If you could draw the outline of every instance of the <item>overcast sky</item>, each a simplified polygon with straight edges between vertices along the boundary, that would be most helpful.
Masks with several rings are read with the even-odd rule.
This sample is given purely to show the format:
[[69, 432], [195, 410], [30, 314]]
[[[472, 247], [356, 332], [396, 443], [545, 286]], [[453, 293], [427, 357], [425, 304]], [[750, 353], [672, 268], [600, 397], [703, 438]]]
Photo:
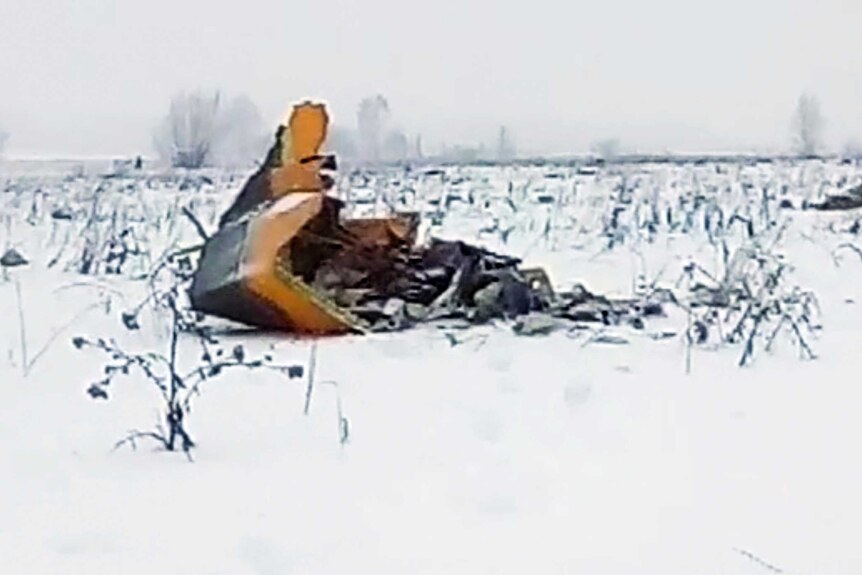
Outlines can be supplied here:
[[287, 0], [0, 0], [0, 125], [12, 134], [6, 152], [19, 155], [87, 155], [147, 153], [153, 127], [174, 91], [217, 87], [230, 94], [246, 93], [274, 126], [293, 101], [308, 97], [326, 100], [337, 123], [354, 126], [356, 105], [362, 96], [380, 92], [388, 98], [396, 120], [407, 133], [422, 133], [426, 142], [467, 143], [492, 139], [498, 125], [508, 125], [524, 153], [560, 153], [584, 151], [594, 139], [615, 136], [629, 149], [686, 151], [784, 149], [790, 142], [790, 118], [798, 95], [805, 90], [818, 96], [827, 119], [827, 142], [835, 149], [850, 137], [862, 138], [862, 0], [538, 0], [511, 2], [496, 0], [436, 0], [424, 3], [393, 0], [303, 2]]

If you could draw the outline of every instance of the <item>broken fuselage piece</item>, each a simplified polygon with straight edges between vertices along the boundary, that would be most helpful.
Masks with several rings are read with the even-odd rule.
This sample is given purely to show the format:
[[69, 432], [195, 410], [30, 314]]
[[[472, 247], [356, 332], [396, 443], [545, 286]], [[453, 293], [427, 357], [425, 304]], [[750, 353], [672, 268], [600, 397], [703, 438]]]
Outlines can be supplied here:
[[294, 107], [288, 122], [277, 130], [276, 141], [262, 166], [246, 183], [236, 200], [222, 217], [218, 231], [206, 242], [189, 293], [195, 310], [259, 327], [312, 335], [358, 333], [375, 329], [396, 329], [413, 322], [480, 305], [485, 309], [478, 317], [498, 315], [514, 316], [542, 306], [551, 290], [547, 280], [540, 288], [532, 286], [533, 280], [518, 271], [518, 259], [501, 256], [461, 242], [434, 241], [428, 246], [415, 246], [419, 217], [416, 213], [396, 214], [389, 218], [341, 219], [343, 202], [326, 194], [335, 181], [325, 171], [335, 169], [335, 157], [321, 154], [329, 120], [324, 106], [305, 102]]

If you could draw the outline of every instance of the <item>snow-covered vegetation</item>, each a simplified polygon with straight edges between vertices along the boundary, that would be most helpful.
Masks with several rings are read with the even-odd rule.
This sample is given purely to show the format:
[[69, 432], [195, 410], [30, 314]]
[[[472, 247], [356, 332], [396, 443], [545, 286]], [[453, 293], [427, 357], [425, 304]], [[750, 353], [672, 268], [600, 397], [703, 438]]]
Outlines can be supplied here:
[[860, 435], [857, 334], [862, 321], [862, 214], [852, 211], [822, 212], [806, 208], [862, 183], [862, 172], [852, 163], [783, 160], [772, 162], [508, 166], [446, 166], [344, 174], [336, 189], [352, 216], [413, 210], [423, 213], [423, 236], [461, 239], [522, 258], [526, 265], [545, 268], [557, 289], [660, 301], [662, 314], [640, 321], [585, 321], [528, 338], [501, 322], [471, 326], [445, 322], [396, 333], [311, 341], [247, 331], [187, 312], [182, 286], [204, 233], [210, 233], [248, 174], [230, 171], [101, 173], [100, 169], [26, 169], [9, 162], [0, 171], [0, 249], [22, 255], [25, 265], [3, 267], [0, 288], [0, 562], [8, 573], [132, 573], [259, 574], [304, 573], [856, 573], [862, 568], [854, 539], [862, 505], [855, 496], [862, 472], [852, 441]]

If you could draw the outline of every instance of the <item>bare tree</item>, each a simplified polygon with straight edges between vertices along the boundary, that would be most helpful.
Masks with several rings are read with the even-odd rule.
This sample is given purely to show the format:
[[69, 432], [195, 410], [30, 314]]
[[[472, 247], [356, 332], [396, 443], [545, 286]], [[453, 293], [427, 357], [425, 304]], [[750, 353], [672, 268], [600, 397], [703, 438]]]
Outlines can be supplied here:
[[612, 160], [618, 156], [620, 152], [620, 143], [618, 139], [614, 138], [606, 138], [593, 143], [591, 147], [591, 152], [600, 158], [606, 160]]
[[516, 150], [514, 142], [509, 130], [506, 126], [501, 126], [499, 130], [496, 155], [498, 161], [503, 162], [511, 161], [516, 156]]
[[174, 167], [195, 169], [202, 167], [210, 162], [218, 130], [218, 115], [222, 99], [219, 91], [209, 95], [199, 91], [191, 94], [183, 93], [175, 95], [171, 100], [169, 111], [155, 133], [155, 146], [160, 156]]
[[227, 100], [219, 91], [208, 93], [198, 91], [191, 93], [179, 93], [172, 98], [168, 112], [155, 132], [154, 142], [157, 153], [173, 167], [195, 169], [214, 164], [235, 166], [248, 164], [265, 154], [270, 138], [257, 106], [246, 96], [240, 95]]
[[408, 140], [404, 133], [398, 130], [392, 130], [387, 135], [383, 144], [383, 159], [388, 162], [400, 162], [406, 160], [408, 156], [409, 150]]
[[214, 135], [212, 146], [212, 160], [219, 165], [242, 166], [251, 164], [265, 155], [271, 139], [271, 134], [267, 129], [258, 108], [248, 96], [240, 95], [229, 100], [217, 111]]
[[812, 95], [805, 93], [799, 97], [793, 120], [793, 127], [796, 149], [799, 154], [805, 157], [815, 156], [821, 148], [824, 123], [818, 99]]
[[424, 157], [423, 148], [422, 135], [417, 133], [415, 140], [413, 153], [413, 157], [421, 161]]
[[378, 163], [382, 158], [383, 137], [386, 133], [390, 114], [389, 104], [383, 96], [378, 94], [372, 97], [367, 97], [360, 102], [357, 114], [357, 119], [359, 142], [359, 158], [368, 163]]

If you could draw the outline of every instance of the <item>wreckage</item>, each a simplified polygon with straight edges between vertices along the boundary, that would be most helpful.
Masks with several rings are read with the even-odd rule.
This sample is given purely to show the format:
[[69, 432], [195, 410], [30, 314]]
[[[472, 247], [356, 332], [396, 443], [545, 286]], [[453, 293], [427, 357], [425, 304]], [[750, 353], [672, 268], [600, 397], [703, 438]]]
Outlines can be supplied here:
[[862, 184], [838, 194], [828, 196], [820, 202], [812, 203], [805, 206], [821, 211], [847, 211], [862, 208]]
[[515, 318], [532, 312], [553, 310], [555, 316], [605, 321], [615, 306], [583, 290], [575, 294], [556, 295], [545, 272], [539, 269], [521, 269], [519, 259], [494, 253], [459, 241], [432, 240], [428, 245], [417, 245], [418, 213], [397, 213], [388, 218], [342, 219], [343, 201], [329, 195], [334, 183], [335, 157], [321, 153], [328, 127], [328, 116], [324, 105], [307, 102], [295, 106], [287, 123], [278, 128], [275, 142], [261, 167], [252, 175], [221, 220], [218, 231], [206, 242], [190, 290], [192, 305], [198, 311], [254, 326], [302, 334], [329, 335], [402, 329], [415, 323], [454, 316], [476, 322], [498, 318]]

